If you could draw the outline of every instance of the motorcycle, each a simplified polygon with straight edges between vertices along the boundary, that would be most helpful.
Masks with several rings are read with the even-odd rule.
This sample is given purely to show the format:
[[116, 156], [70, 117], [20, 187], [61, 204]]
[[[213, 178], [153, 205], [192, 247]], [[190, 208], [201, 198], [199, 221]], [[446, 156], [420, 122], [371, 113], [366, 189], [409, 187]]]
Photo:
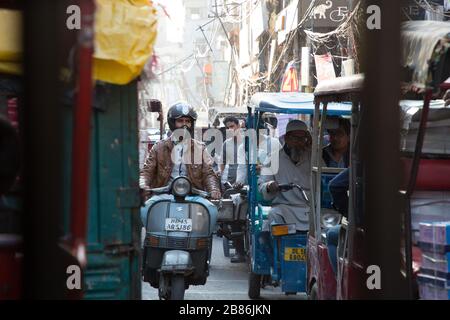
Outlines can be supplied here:
[[195, 188], [187, 177], [179, 176], [168, 186], [157, 188], [149, 189], [155, 196], [149, 199], [140, 214], [145, 223], [146, 233], [143, 250], [143, 277], [145, 282], [149, 282], [151, 286], [158, 289], [159, 298], [163, 300], [183, 300], [185, 291], [191, 285], [205, 285], [209, 272], [209, 267], [212, 250], [212, 236], [216, 226], [217, 216], [217, 210], [213, 204], [207, 200], [209, 193]]

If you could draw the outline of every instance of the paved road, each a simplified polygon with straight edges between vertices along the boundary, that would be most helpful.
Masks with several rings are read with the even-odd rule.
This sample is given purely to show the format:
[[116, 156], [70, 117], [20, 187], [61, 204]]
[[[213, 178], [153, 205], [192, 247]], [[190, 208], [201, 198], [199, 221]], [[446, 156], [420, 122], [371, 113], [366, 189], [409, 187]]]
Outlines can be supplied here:
[[[225, 258], [223, 254], [222, 243], [222, 239], [214, 236], [213, 244], [212, 261], [210, 267], [210, 274], [205, 285], [201, 286], [192, 286], [185, 292], [185, 300], [248, 300], [247, 292], [248, 286], [248, 269], [247, 264], [243, 263], [236, 264], [230, 262], [229, 258]], [[281, 299], [286, 300], [295, 300], [306, 299], [306, 295], [300, 294], [287, 296], [282, 293], [279, 288], [267, 287], [261, 290], [261, 298], [275, 300]], [[158, 299], [158, 290], [153, 288], [147, 283], [142, 282], [142, 298], [145, 300], [151, 300]]]

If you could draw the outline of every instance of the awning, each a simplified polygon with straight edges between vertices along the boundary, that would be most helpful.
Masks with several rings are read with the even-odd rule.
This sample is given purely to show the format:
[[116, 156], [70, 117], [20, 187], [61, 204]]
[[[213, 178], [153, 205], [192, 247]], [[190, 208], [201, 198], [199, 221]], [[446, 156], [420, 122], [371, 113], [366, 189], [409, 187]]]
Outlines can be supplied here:
[[[315, 107], [314, 100], [314, 94], [310, 93], [295, 92], [287, 93], [277, 93], [261, 92], [253, 95], [251, 101], [252, 107], [261, 112], [266, 112], [290, 114], [306, 114], [313, 115]], [[329, 103], [327, 109], [327, 115], [350, 115], [352, 106], [350, 102], [348, 103]]]
[[407, 21], [402, 24], [401, 30], [403, 43], [402, 61], [404, 66], [410, 68], [413, 72], [412, 81], [415, 86], [419, 87], [423, 87], [428, 83], [429, 60], [430, 60], [438, 42], [442, 39], [450, 40], [450, 22], [434, 21]]

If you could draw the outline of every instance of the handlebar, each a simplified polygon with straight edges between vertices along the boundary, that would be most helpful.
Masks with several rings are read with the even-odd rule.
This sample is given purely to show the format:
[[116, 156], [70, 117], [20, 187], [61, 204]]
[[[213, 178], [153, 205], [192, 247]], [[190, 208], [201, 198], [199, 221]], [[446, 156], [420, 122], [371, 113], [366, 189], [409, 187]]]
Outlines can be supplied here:
[[289, 184], [280, 184], [279, 186], [279, 190], [282, 192], [288, 191], [294, 189], [292, 188], [296, 188], [299, 189], [302, 195], [302, 196], [306, 202], [309, 202], [309, 199], [306, 193], [302, 187], [300, 185], [292, 183], [287, 183]]
[[[245, 186], [238, 188], [231, 186], [231, 188], [226, 189], [223, 194], [222, 198], [229, 198], [229, 196], [235, 194], [239, 194], [242, 196], [246, 196], [248, 193], [248, 186]], [[232, 185], [228, 182], [226, 182], [225, 185], [228, 183], [230, 185]]]
[[[149, 187], [142, 188], [142, 190], [154, 193], [155, 194], [160, 194], [169, 193], [170, 191], [170, 186], [164, 186], [166, 187], [152, 188], [147, 188]], [[191, 191], [192, 194], [195, 194], [201, 196], [205, 198], [210, 198], [211, 196], [210, 192], [208, 192], [194, 188], [192, 188]]]

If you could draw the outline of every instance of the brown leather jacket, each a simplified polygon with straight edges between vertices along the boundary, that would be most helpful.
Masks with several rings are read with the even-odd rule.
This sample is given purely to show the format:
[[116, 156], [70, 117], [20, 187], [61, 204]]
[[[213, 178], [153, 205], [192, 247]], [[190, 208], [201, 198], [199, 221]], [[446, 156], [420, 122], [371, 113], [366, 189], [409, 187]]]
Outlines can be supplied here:
[[[146, 159], [140, 174], [140, 180], [141, 188], [145, 187], [156, 188], [165, 186], [168, 184], [172, 171], [174, 165], [171, 156], [172, 149], [174, 148], [174, 144], [169, 137], [155, 144], [150, 151]], [[195, 188], [209, 192], [220, 191], [220, 186], [218, 177], [214, 171], [212, 165], [212, 159], [206, 151], [203, 144], [196, 140], [191, 139], [191, 149], [187, 151], [183, 157], [184, 161], [192, 159], [186, 163], [186, 169], [190, 180]], [[201, 158], [200, 160], [194, 157]]]

